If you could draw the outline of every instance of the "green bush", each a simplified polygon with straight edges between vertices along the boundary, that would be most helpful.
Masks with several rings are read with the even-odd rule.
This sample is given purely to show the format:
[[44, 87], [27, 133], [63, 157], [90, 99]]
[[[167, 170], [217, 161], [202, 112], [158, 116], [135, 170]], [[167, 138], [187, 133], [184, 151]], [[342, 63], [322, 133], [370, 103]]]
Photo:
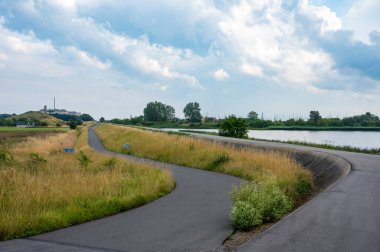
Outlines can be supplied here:
[[246, 230], [256, 225], [260, 225], [262, 222], [262, 213], [260, 208], [251, 207], [253, 206], [247, 201], [237, 201], [234, 205], [232, 209], [231, 215], [231, 219], [234, 225], [238, 228], [244, 230]]
[[224, 136], [239, 138], [246, 138], [248, 137], [247, 132], [248, 132], [247, 128], [247, 124], [245, 120], [242, 118], [238, 118], [234, 115], [232, 115], [227, 117], [221, 122], [219, 130], [219, 135]]
[[268, 183], [260, 186], [250, 183], [243, 184], [240, 188], [234, 187], [231, 194], [232, 198], [233, 206], [231, 213], [231, 219], [234, 225], [239, 229], [246, 230], [262, 223], [275, 221], [279, 219], [292, 208], [292, 202], [274, 182], [268, 182]]

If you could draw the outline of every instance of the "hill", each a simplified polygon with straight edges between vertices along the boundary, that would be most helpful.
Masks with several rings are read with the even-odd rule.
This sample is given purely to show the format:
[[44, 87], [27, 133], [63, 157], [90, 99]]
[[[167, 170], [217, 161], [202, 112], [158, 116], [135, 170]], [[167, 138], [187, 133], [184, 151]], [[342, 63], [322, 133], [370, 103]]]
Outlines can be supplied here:
[[64, 125], [65, 125], [65, 122], [61, 120], [47, 114], [44, 114], [40, 112], [39, 112], [30, 111], [19, 115], [16, 115], [6, 118], [6, 120], [18, 121], [25, 122], [30, 122], [30, 123], [34, 122], [38, 127], [38, 123], [41, 125], [50, 126], [54, 126], [54, 128], [57, 124]]

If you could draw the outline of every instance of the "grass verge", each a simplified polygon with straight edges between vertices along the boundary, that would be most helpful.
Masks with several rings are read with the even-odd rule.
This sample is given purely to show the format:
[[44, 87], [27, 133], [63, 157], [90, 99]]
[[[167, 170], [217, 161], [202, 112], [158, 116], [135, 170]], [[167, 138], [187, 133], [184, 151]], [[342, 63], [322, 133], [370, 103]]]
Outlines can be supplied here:
[[[344, 151], [351, 152], [380, 155], [380, 148], [361, 148], [349, 146], [344, 146], [325, 144], [309, 142], [301, 141], [286, 141], [274, 140], [255, 138], [249, 138], [252, 140], [262, 141], [269, 142], [274, 142], [290, 144], [297, 145], [313, 147], [327, 149]], [[181, 130], [178, 132], [185, 133], [193, 133], [204, 134], [213, 135], [217, 135], [219, 134], [214, 132], [210, 132], [191, 130]]]
[[[277, 217], [289, 211], [293, 205], [301, 196], [312, 188], [312, 174], [308, 171], [304, 169], [286, 154], [275, 151], [263, 151], [246, 148], [238, 149], [232, 146], [219, 144], [182, 135], [171, 134], [128, 127], [106, 124], [101, 124], [94, 130], [105, 146], [110, 150], [170, 163], [192, 167], [224, 173], [243, 178], [254, 183], [255, 188], [261, 193], [269, 197], [271, 196], [271, 191], [280, 192], [286, 199], [289, 204], [284, 207], [285, 211], [279, 209], [277, 202], [272, 204], [274, 211], [279, 210]], [[249, 226], [254, 226], [264, 222], [274, 220], [262, 214], [259, 215], [260, 221]], [[241, 189], [235, 189], [234, 196], [236, 199], [240, 191], [246, 190], [242, 187]], [[234, 206], [243, 204], [237, 203], [243, 200], [234, 200]], [[123, 144], [130, 144], [128, 149], [123, 148]], [[232, 219], [237, 227], [240, 227], [234, 220], [232, 212]], [[282, 198], [276, 194], [277, 199]]]
[[[144, 204], [170, 192], [175, 187], [170, 172], [145, 165], [135, 163], [122, 159], [100, 155], [91, 149], [88, 145], [87, 126], [74, 131], [41, 137], [30, 137], [17, 140], [13, 137], [8, 139], [2, 139], [0, 151], [0, 240], [5, 240], [33, 235], [80, 223], [120, 212]], [[63, 148], [75, 147], [77, 153], [63, 153]]]

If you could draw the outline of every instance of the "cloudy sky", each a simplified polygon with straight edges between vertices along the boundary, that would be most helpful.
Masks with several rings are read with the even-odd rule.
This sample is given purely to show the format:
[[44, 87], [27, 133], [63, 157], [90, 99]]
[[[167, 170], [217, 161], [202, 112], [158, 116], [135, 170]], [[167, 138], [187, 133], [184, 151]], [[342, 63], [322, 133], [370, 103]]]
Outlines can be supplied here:
[[53, 107], [53, 97], [56, 97], [57, 107], [89, 113], [98, 118], [103, 115], [108, 119], [115, 117], [122, 118], [141, 114], [147, 102], [156, 100], [174, 106], [178, 117], [183, 117], [182, 111], [186, 102], [199, 101], [204, 115], [222, 117], [232, 113], [242, 116], [253, 110], [269, 118], [278, 117], [307, 116], [310, 110], [319, 110], [323, 116], [342, 116], [363, 113], [367, 111], [380, 115], [380, 14], [380, 0], [341, 0], [337, 1], [317, 0], [194, 0], [190, 1], [174, 0], [0, 0], [0, 113], [20, 113], [30, 110], [37, 110], [46, 105]]

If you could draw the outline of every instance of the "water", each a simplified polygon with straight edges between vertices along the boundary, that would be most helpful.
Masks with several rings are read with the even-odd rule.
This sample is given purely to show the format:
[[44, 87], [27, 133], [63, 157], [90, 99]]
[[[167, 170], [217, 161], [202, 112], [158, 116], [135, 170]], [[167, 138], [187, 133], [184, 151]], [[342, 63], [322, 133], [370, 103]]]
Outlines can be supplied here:
[[[249, 130], [247, 135], [251, 138], [271, 140], [288, 141], [300, 141], [312, 143], [327, 144], [339, 146], [348, 146], [362, 148], [380, 148], [380, 132], [356, 131], [297, 131], [275, 130]], [[218, 129], [204, 129], [198, 130], [196, 131], [213, 132], [218, 132]], [[181, 129], [163, 129], [170, 131], [178, 131]]]

